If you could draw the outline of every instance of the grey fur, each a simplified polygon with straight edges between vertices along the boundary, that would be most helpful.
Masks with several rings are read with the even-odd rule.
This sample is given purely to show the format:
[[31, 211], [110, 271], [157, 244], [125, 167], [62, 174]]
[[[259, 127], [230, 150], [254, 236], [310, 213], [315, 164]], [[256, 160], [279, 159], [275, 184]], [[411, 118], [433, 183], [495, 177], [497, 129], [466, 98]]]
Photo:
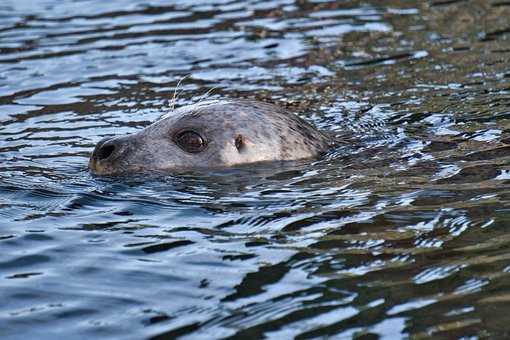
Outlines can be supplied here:
[[[93, 173], [102, 175], [141, 171], [199, 168], [209, 168], [228, 167], [243, 164], [266, 161], [293, 160], [314, 157], [324, 153], [331, 146], [331, 138], [295, 115], [275, 105], [249, 100], [229, 99], [208, 101], [179, 108], [137, 133], [100, 141], [92, 154], [89, 163], [89, 168]], [[200, 153], [189, 153], [181, 149], [174, 141], [175, 134], [188, 128], [204, 136], [207, 141], [207, 147]], [[108, 157], [98, 157], [107, 145], [115, 150]], [[242, 136], [242, 148], [237, 147], [240, 141], [238, 136]]]

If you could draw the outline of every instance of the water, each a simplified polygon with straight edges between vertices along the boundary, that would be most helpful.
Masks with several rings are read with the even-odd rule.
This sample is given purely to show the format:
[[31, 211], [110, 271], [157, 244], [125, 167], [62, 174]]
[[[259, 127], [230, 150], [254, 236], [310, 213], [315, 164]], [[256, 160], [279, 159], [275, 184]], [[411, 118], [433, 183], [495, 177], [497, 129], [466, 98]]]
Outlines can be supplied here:
[[[182, 1], [111, 1], [3, 0], [0, 7], [0, 335], [1, 339], [106, 338], [116, 339], [313, 338], [397, 339], [402, 338], [504, 338], [509, 336], [510, 266], [509, 208], [510, 204], [510, 4], [504, 1], [332, 1], [322, 0], [240, 1], [236, 0]], [[268, 164], [217, 172], [107, 178], [91, 177], [86, 168], [89, 153], [100, 138], [137, 131], [173, 107], [193, 103], [210, 90], [213, 97], [250, 97], [283, 105], [344, 141], [322, 159], [288, 164]]]

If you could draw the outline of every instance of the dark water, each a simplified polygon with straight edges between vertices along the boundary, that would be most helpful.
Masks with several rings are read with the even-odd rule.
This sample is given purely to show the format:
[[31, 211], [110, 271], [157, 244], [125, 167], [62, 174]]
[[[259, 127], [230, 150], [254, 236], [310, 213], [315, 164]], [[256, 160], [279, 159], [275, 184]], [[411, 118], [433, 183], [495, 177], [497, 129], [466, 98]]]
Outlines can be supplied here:
[[[0, 338], [40, 339], [69, 338], [162, 338], [205, 339], [235, 337], [247, 339], [332, 338], [345, 339], [505, 338], [510, 334], [510, 9], [508, 1], [398, 1], [256, 0], [112, 1], [2, 0], [0, 10]], [[94, 178], [85, 170], [89, 152], [102, 137], [137, 131], [170, 109], [176, 85], [183, 77], [176, 105], [191, 104], [212, 89], [212, 96], [253, 97], [285, 106], [327, 130], [336, 132], [345, 143], [320, 160], [281, 165], [263, 165], [222, 172], [124, 178]]]

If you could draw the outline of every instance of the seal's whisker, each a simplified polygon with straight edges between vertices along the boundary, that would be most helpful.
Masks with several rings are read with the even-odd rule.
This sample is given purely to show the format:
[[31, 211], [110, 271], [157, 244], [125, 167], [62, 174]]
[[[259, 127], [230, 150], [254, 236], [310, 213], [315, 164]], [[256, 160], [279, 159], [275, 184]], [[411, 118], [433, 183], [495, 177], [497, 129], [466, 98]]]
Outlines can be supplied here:
[[218, 86], [215, 86], [211, 88], [205, 93], [201, 96], [198, 98], [200, 98], [196, 105], [198, 105], [202, 102], [207, 99], [211, 96], [212, 92], [218, 88]]
[[[191, 76], [191, 74], [187, 74], [180, 78], [174, 90], [174, 92], [172, 100], [172, 110], [176, 109], [175, 108], [175, 105], [178, 98], [178, 92], [179, 87], [183, 81], [187, 78]], [[182, 93], [183, 90], [182, 89], [179, 93]]]
[[180, 95], [185, 90], [182, 90], [174, 92], [174, 97], [172, 101], [172, 110], [176, 109], [175, 108], [176, 101], [177, 101]]

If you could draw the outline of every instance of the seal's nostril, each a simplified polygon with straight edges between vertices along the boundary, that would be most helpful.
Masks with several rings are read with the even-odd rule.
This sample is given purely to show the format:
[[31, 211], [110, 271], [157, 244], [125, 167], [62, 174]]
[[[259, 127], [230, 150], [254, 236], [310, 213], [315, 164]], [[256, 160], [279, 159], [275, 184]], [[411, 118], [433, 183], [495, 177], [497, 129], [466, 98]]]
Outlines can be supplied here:
[[96, 156], [98, 160], [104, 160], [110, 157], [113, 153], [115, 149], [115, 146], [111, 144], [109, 144], [101, 146], [97, 152]]

